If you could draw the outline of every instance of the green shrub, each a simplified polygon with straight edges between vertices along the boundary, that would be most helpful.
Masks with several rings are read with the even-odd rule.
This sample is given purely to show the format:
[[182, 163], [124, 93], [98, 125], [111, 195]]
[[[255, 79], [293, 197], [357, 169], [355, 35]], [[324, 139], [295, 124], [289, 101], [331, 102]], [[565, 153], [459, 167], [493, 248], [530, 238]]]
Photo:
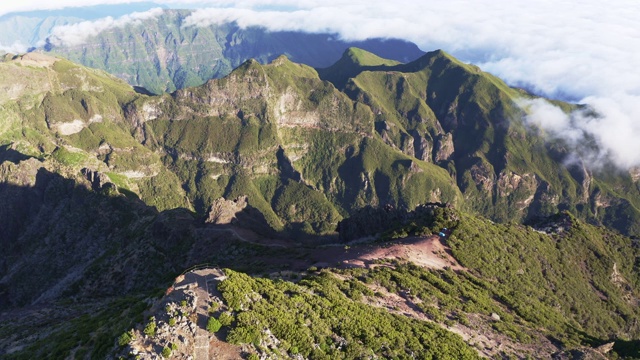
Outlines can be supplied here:
[[214, 333], [220, 330], [221, 326], [222, 326], [221, 322], [213, 317], [210, 317], [207, 324], [206, 328], [210, 333]]
[[162, 351], [161, 355], [165, 358], [169, 358], [171, 356], [172, 350], [168, 347], [165, 346]]
[[149, 320], [149, 322], [146, 326], [143, 331], [147, 336], [151, 337], [155, 336], [156, 332], [157, 326], [155, 319], [155, 317], [151, 317]]
[[222, 326], [228, 326], [232, 324], [234, 320], [234, 318], [232, 314], [228, 312], [221, 313], [218, 319]]
[[212, 302], [210, 305], [208, 312], [211, 314], [218, 310], [219, 307], [219, 303], [215, 302]]
[[132, 338], [131, 334], [127, 331], [128, 332], [124, 332], [118, 339], [118, 345], [122, 347], [127, 345], [131, 342]]

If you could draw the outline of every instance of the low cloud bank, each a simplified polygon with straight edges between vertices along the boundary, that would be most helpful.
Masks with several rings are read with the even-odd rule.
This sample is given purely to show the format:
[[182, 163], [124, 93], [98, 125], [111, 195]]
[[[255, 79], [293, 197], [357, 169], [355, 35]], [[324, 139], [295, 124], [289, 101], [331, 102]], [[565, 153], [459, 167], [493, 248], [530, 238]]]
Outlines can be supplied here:
[[116, 28], [120, 28], [130, 24], [134, 24], [142, 22], [142, 21], [159, 17], [164, 11], [160, 8], [155, 8], [145, 12], [135, 12], [116, 19], [108, 17], [93, 21], [85, 21], [68, 25], [58, 26], [52, 29], [52, 34], [48, 37], [48, 41], [55, 46], [64, 46], [71, 47], [83, 44], [90, 38], [99, 34], [104, 31], [107, 31]]
[[563, 139], [570, 148], [572, 154], [566, 161], [570, 163], [579, 159], [594, 170], [610, 164], [622, 169], [629, 169], [640, 165], [640, 142], [638, 138], [640, 131], [640, 97], [618, 94], [614, 98], [590, 97], [585, 99], [586, 109], [577, 110], [569, 114], [544, 99], [522, 99], [517, 103], [529, 114], [523, 119], [528, 126], [544, 129], [544, 136], [551, 139]]
[[[71, 7], [83, 7], [108, 4], [128, 4], [138, 2], [150, 1], [148, 0], [23, 0], [13, 1], [5, 0], [0, 3], [0, 16], [3, 15], [16, 12], [20, 12], [42, 10], [58, 10]], [[161, 3], [166, 0], [155, 1]], [[167, 2], [174, 2], [176, 1], [168, 0]]]
[[26, 52], [28, 50], [28, 46], [19, 41], [17, 41], [10, 45], [7, 45], [0, 43], [0, 54], [5, 53], [11, 53], [15, 54], [22, 53]]

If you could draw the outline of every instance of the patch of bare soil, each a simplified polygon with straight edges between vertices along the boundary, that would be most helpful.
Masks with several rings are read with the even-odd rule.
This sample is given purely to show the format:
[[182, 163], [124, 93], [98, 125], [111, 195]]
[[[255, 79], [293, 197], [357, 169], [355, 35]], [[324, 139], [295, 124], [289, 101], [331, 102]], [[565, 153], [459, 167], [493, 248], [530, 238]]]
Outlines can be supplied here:
[[452, 326], [444, 326], [448, 330], [461, 336], [465, 342], [477, 349], [479, 355], [489, 358], [504, 358], [504, 355], [514, 355], [518, 358], [551, 358], [553, 354], [561, 350], [548, 339], [541, 334], [537, 334], [534, 339], [527, 343], [523, 343], [495, 331], [491, 324], [496, 321], [489, 316], [478, 314], [467, 314], [467, 318], [469, 322], [468, 326], [457, 323]]
[[353, 246], [336, 246], [320, 249], [311, 255], [316, 261], [316, 266], [361, 267], [372, 268], [379, 265], [380, 260], [390, 260], [407, 261], [426, 268], [437, 269], [443, 269], [448, 267], [454, 270], [465, 271], [466, 269], [458, 263], [456, 259], [452, 256], [450, 248], [443, 243], [438, 235], [424, 237], [410, 237], [383, 244], [372, 244]]
[[49, 67], [53, 65], [53, 64], [60, 59], [47, 55], [35, 52], [31, 52], [23, 55], [16, 59], [17, 62], [24, 66], [45, 67]]

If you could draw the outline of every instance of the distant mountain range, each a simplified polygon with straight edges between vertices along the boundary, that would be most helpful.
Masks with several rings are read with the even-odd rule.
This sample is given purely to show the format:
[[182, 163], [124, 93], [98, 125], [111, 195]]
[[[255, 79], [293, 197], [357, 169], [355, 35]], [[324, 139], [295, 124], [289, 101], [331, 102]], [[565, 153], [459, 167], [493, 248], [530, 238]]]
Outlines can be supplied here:
[[26, 49], [42, 46], [54, 27], [103, 18], [108, 16], [119, 17], [134, 12], [142, 12], [153, 8], [164, 7], [162, 5], [150, 2], [140, 2], [121, 5], [100, 5], [66, 8], [59, 10], [50, 10], [19, 12], [10, 13], [0, 16], [0, 51], [4, 48], [20, 47]]
[[191, 14], [192, 10], [164, 10], [161, 16], [108, 30], [88, 39], [81, 44], [56, 46], [50, 41], [43, 47], [47, 52], [64, 57], [87, 66], [102, 69], [123, 79], [132, 85], [142, 87], [153, 93], [171, 92], [185, 87], [201, 85], [209, 79], [223, 77], [249, 58], [266, 64], [282, 54], [294, 61], [317, 67], [327, 67], [337, 61], [346, 49], [355, 46], [404, 63], [413, 60], [424, 54], [415, 44], [393, 39], [373, 39], [362, 41], [342, 41], [334, 34], [315, 34], [299, 32], [271, 32], [264, 28], [252, 27], [244, 29], [233, 23], [200, 27], [195, 26], [183, 27], [183, 21]]

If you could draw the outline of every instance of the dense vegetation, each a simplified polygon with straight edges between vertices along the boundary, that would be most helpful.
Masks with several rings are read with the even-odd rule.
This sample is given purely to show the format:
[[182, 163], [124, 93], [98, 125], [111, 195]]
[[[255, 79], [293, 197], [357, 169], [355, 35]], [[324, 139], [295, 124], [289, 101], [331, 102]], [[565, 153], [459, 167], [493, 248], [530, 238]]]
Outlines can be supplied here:
[[567, 212], [555, 218], [562, 228], [550, 234], [541, 233], [529, 227], [514, 225], [493, 224], [485, 220], [464, 215], [449, 242], [456, 257], [464, 265], [475, 270], [478, 275], [493, 282], [496, 289], [501, 292], [500, 299], [526, 320], [534, 322], [556, 334], [564, 334], [570, 337], [581, 333], [600, 338], [612, 337], [626, 339], [640, 337], [640, 329], [636, 320], [640, 315], [638, 304], [640, 300], [640, 273], [639, 269], [640, 249], [633, 241], [614, 232], [580, 222]]
[[40, 323], [33, 323], [31, 319], [0, 325], [0, 334], [7, 339], [16, 335], [29, 336], [35, 326], [47, 327], [47, 336], [36, 341], [31, 345], [13, 354], [2, 354], [2, 358], [7, 360], [54, 359], [75, 358], [106, 359], [113, 350], [114, 339], [137, 323], [142, 322], [143, 318], [142, 314], [147, 306], [143, 300], [144, 296], [136, 295], [99, 303], [76, 305], [70, 302], [63, 304], [70, 315], [76, 313], [81, 315], [74, 317], [46, 319]]
[[409, 359], [413, 358], [434, 359], [477, 359], [475, 351], [470, 348], [457, 336], [431, 323], [414, 320], [360, 303], [357, 294], [363, 292], [374, 295], [369, 289], [357, 281], [345, 284], [328, 272], [306, 278], [297, 284], [251, 277], [227, 269], [228, 278], [218, 286], [227, 304], [236, 311], [236, 323], [226, 339], [231, 342], [254, 344], [262, 351], [271, 352], [265, 345], [266, 332], [271, 332], [280, 342], [277, 348], [285, 351], [290, 355], [298, 354], [311, 359], [356, 359], [365, 356], [380, 356], [386, 358]]
[[[252, 277], [226, 269], [229, 278], [218, 286], [228, 307], [235, 311], [237, 321], [232, 327], [227, 340], [234, 343], [254, 344], [259, 351], [269, 351], [267, 335], [272, 334], [282, 342], [277, 348], [312, 358], [352, 358], [355, 354], [370, 351], [378, 356], [404, 358], [410, 352], [433, 355], [428, 348], [415, 348], [410, 339], [417, 336], [425, 346], [433, 336], [422, 333], [428, 329], [442, 336], [440, 327], [460, 326], [485, 334], [494, 333], [494, 337], [504, 336], [507, 343], [519, 344], [504, 349], [504, 354], [538, 356], [568, 349], [597, 346], [615, 340], [614, 355], [632, 359], [639, 355], [632, 340], [640, 337], [638, 304], [640, 300], [638, 262], [640, 250], [630, 239], [594, 226], [583, 223], [566, 213], [546, 220], [545, 227], [555, 229], [547, 234], [526, 226], [497, 224], [449, 209], [440, 209], [428, 224], [448, 224], [455, 229], [448, 241], [454, 254], [469, 271], [430, 270], [408, 263], [383, 261], [371, 269], [328, 269], [305, 276], [297, 283]], [[370, 306], [390, 297], [393, 293], [432, 322], [412, 320], [394, 315], [403, 312], [397, 308], [374, 308]], [[458, 347], [456, 338], [444, 337], [438, 340], [440, 356], [454, 356], [447, 351]], [[394, 232], [423, 232], [413, 221], [403, 229], [396, 227]], [[341, 347], [336, 342], [336, 335], [346, 343]], [[394, 329], [402, 329], [399, 335]]]

